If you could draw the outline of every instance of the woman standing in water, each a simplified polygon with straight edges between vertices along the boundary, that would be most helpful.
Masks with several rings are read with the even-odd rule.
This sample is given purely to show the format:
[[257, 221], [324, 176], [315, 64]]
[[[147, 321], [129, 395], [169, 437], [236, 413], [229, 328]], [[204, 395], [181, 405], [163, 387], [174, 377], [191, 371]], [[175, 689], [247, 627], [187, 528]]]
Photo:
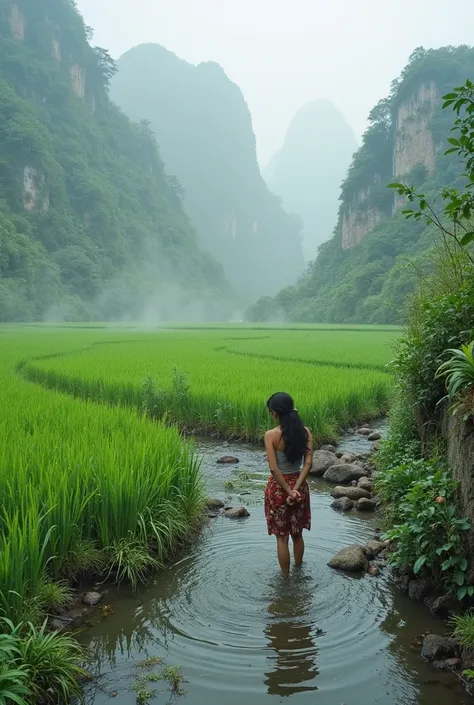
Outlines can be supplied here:
[[278, 425], [265, 433], [265, 446], [271, 474], [265, 492], [265, 512], [269, 535], [276, 535], [278, 559], [284, 577], [288, 576], [290, 565], [289, 536], [293, 541], [295, 564], [300, 566], [303, 560], [304, 548], [303, 529], [311, 530], [311, 514], [309, 488], [307, 478], [312, 466], [312, 438], [310, 430], [304, 426], [294, 406], [293, 399], [287, 393], [277, 392], [267, 402], [267, 407], [272, 417], [277, 421]]

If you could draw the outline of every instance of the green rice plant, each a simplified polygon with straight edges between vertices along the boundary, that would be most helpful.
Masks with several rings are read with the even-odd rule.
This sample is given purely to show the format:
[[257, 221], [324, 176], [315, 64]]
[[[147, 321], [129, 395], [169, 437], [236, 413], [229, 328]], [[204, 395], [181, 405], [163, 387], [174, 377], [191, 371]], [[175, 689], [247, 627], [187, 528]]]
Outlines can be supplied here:
[[[172, 333], [142, 334], [141, 338], [114, 340], [71, 354], [29, 362], [24, 372], [27, 376], [41, 382], [42, 375], [47, 384], [50, 373], [54, 374], [54, 387], [89, 399], [94, 388], [96, 397], [107, 403], [128, 403], [151, 413], [152, 418], [164, 418], [185, 428], [256, 440], [260, 438], [269, 422], [263, 400], [283, 384], [298, 401], [298, 406], [311, 426], [316, 440], [334, 440], [343, 426], [380, 415], [387, 409], [389, 377], [384, 368], [389, 359], [389, 340], [394, 335], [388, 332], [382, 342], [380, 333], [368, 339], [370, 331], [351, 331], [349, 342], [345, 332], [275, 331], [264, 338], [239, 340], [238, 334], [222, 336], [218, 331], [189, 331]], [[151, 380], [158, 375], [161, 381], [159, 390]], [[114, 354], [120, 348], [121, 355]]]
[[0, 705], [7, 705], [14, 703], [17, 705], [27, 705], [31, 692], [28, 686], [28, 673], [24, 665], [18, 665], [18, 661], [20, 657], [20, 651], [18, 647], [18, 639], [12, 634], [0, 633]]

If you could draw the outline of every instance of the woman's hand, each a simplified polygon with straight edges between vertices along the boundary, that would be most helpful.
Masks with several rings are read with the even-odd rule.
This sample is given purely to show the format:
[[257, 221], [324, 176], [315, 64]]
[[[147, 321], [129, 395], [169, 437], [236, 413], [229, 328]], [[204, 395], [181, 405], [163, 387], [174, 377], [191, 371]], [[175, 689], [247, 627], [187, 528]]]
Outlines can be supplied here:
[[302, 499], [300, 492], [294, 489], [288, 493], [287, 503], [291, 505], [291, 504], [300, 502]]

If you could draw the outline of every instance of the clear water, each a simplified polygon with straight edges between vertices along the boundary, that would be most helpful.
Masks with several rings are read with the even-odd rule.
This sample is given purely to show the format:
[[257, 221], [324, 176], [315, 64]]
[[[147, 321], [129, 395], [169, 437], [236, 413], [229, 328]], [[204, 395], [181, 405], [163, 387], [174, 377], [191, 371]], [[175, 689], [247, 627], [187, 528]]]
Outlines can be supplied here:
[[[244, 520], [213, 519], [199, 542], [136, 596], [123, 590], [108, 593], [106, 600], [113, 612], [85, 630], [80, 639], [91, 648], [96, 679], [87, 693], [92, 705], [129, 705], [136, 700], [131, 690], [139, 662], [150, 656], [164, 657], [167, 664], [181, 666], [185, 677], [183, 702], [199, 705], [256, 705], [287, 702], [288, 697], [293, 704], [350, 705], [459, 705], [472, 702], [451, 675], [438, 672], [423, 661], [413, 641], [426, 631], [444, 632], [444, 624], [434, 619], [424, 606], [414, 603], [391, 584], [386, 573], [378, 577], [351, 577], [332, 571], [326, 563], [342, 546], [366, 541], [374, 537], [375, 518], [357, 513], [342, 515], [330, 509], [330, 489], [323, 481], [312, 481], [313, 530], [306, 534], [307, 551], [304, 569], [294, 572], [286, 583], [280, 577], [276, 561], [274, 539], [266, 534], [262, 502], [262, 486], [268, 474], [263, 449], [204, 441], [199, 443], [210, 495], [227, 499], [230, 504], [247, 503], [251, 516]], [[371, 444], [358, 436], [345, 439], [340, 448], [363, 453]], [[232, 454], [242, 460], [237, 468], [217, 465], [218, 456]], [[149, 702], [173, 702], [177, 699], [161, 686], [157, 697]], [[225, 490], [230, 479], [239, 490]], [[244, 483], [237, 478], [246, 472]]]

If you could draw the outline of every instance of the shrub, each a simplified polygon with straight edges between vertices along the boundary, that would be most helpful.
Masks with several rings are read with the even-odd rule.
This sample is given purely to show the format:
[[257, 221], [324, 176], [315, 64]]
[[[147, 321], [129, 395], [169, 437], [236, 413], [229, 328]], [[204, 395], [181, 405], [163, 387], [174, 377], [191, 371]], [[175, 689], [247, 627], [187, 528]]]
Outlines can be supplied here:
[[466, 583], [468, 563], [464, 553], [464, 533], [471, 528], [466, 518], [459, 518], [456, 513], [455, 498], [456, 484], [442, 466], [436, 469], [433, 463], [419, 461], [413, 470], [408, 467], [398, 475], [394, 472], [392, 480], [397, 492], [401, 492], [408, 473], [426, 473], [426, 477], [413, 481], [401, 502], [398, 511], [401, 522], [385, 534], [385, 538], [395, 543], [395, 551], [389, 555], [391, 564], [398, 568], [411, 568], [415, 574], [422, 574], [462, 600], [465, 596], [474, 594], [474, 587]]

